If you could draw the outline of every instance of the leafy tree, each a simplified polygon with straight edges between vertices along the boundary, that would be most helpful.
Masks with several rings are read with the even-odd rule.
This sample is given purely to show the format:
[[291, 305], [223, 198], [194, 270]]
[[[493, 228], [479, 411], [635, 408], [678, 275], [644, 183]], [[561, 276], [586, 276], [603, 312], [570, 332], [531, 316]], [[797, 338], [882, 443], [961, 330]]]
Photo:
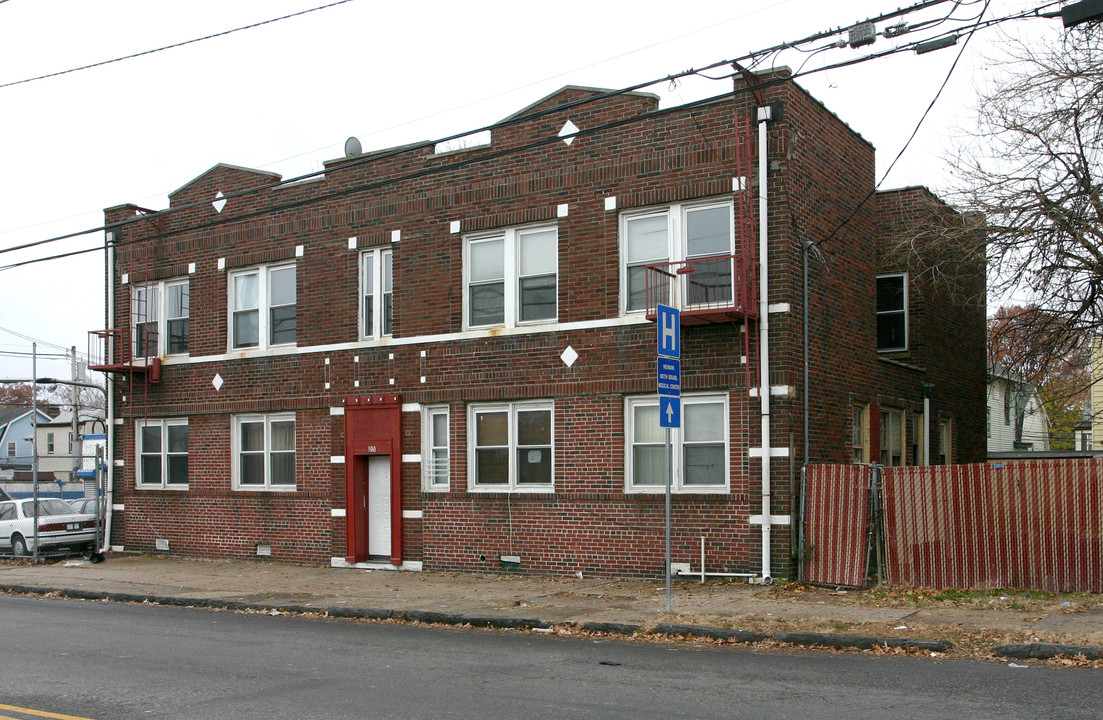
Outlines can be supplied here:
[[1000, 364], [1037, 389], [1050, 423], [1051, 450], [1076, 450], [1073, 429], [1081, 420], [1088, 403], [1090, 346], [1085, 335], [1070, 331], [1067, 322], [1036, 306], [1012, 306], [999, 309], [988, 322], [988, 352], [990, 365]]

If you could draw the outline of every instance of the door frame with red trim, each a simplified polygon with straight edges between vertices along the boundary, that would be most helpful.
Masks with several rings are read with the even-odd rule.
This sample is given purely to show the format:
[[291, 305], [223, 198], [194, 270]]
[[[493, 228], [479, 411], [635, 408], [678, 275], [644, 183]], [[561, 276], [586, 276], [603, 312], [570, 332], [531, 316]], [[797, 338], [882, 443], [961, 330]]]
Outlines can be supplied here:
[[346, 562], [353, 563], [368, 561], [368, 456], [385, 455], [390, 457], [391, 482], [390, 489], [391, 547], [390, 562], [397, 567], [403, 563], [401, 468], [401, 403], [398, 395], [351, 397], [344, 400], [345, 473], [346, 487]]

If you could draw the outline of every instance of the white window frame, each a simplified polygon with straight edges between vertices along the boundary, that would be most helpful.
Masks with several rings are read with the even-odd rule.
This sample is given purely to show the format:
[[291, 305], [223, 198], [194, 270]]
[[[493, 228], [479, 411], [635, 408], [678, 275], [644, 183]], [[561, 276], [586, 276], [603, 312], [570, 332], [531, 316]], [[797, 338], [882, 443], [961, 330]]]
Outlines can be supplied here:
[[[551, 493], [555, 492], [555, 415], [554, 402], [549, 400], [508, 403], [473, 404], [468, 407], [467, 422], [468, 490], [474, 492]], [[521, 483], [517, 477], [519, 454], [525, 451], [525, 447], [518, 444], [518, 413], [545, 411], [549, 413], [549, 433], [548, 446], [550, 469], [550, 481], [546, 483]], [[477, 476], [478, 460], [478, 437], [477, 416], [484, 413], [506, 413], [508, 433], [507, 445], [492, 447], [508, 448], [508, 483], [480, 483]]]
[[[360, 340], [369, 340], [393, 335], [393, 248], [389, 247], [362, 250], [359, 257], [360, 294], [359, 299]], [[366, 309], [366, 299], [372, 298], [373, 313], [369, 324]]]
[[[275, 414], [254, 414], [233, 416], [232, 425], [232, 484], [234, 490], [249, 491], [261, 491], [292, 492], [297, 490], [297, 443], [298, 431], [295, 413], [277, 413]], [[259, 450], [248, 451], [250, 455], [263, 456], [263, 483], [243, 483], [241, 468], [243, 451], [241, 445], [241, 426], [248, 423], [263, 423], [263, 447]], [[292, 483], [274, 483], [272, 479], [272, 456], [277, 453], [283, 455], [291, 455], [293, 459]], [[272, 447], [272, 423], [289, 422], [293, 424], [293, 434], [292, 449], [288, 451], [284, 449], [277, 450]]]
[[46, 442], [47, 454], [54, 454], [55, 450], [55, 436], [53, 432], [46, 432]]
[[944, 418], [939, 420], [939, 464], [952, 464], [953, 436], [953, 420], [949, 418]]
[[[671, 450], [671, 483], [672, 493], [691, 494], [726, 494], [730, 492], [731, 459], [730, 400], [728, 393], [702, 393], [681, 396], [683, 428], [670, 428]], [[723, 482], [718, 484], [687, 484], [685, 480], [685, 447], [699, 444], [715, 445], [717, 441], [712, 439], [701, 443], [685, 439], [686, 432], [687, 408], [697, 405], [714, 405], [721, 404], [723, 421], [722, 439], [723, 451]], [[664, 439], [636, 443], [636, 408], [659, 408], [659, 395], [625, 397], [624, 405], [625, 455], [624, 465], [625, 493], [665, 493], [665, 483], [651, 484], [639, 484], [635, 482], [635, 450], [636, 445], [662, 449], [665, 458], [665, 432], [660, 429]]]
[[[876, 312], [878, 325], [882, 317], [899, 315], [903, 317], [903, 342], [902, 346], [881, 347], [879, 337], [879, 327], [875, 329], [877, 337], [877, 352], [884, 353], [904, 352], [908, 351], [910, 343], [909, 280], [907, 272], [897, 272], [880, 274], [876, 278], [878, 285], [881, 280], [892, 278], [902, 278], [902, 298], [903, 306], [899, 309], [882, 310], [878, 307]], [[880, 293], [878, 288], [875, 293], [879, 297]]]
[[[190, 350], [190, 279], [182, 278], [146, 283], [134, 286], [131, 293], [131, 316], [132, 346], [136, 357], [147, 357], [141, 338], [141, 330], [143, 326], [149, 326], [156, 331], [156, 347], [152, 348], [148, 356], [187, 355]], [[170, 325], [181, 321], [185, 323], [186, 333], [183, 349], [173, 348], [170, 342]], [[183, 314], [170, 314], [169, 298], [170, 290], [183, 289]]]
[[[630, 315], [646, 311], [646, 298], [641, 306], [630, 308], [630, 269], [641, 268], [649, 264], [683, 262], [697, 258], [713, 257], [711, 255], [690, 255], [688, 251], [688, 219], [689, 213], [723, 207], [727, 212], [729, 239], [727, 251], [715, 257], [735, 255], [736, 236], [734, 220], [734, 205], [731, 197], [725, 197], [626, 211], [619, 216], [620, 276], [620, 306], [622, 315]], [[666, 252], [664, 256], [655, 256], [629, 263], [628, 246], [628, 228], [632, 222], [649, 218], [666, 218]], [[684, 289], [681, 305], [685, 308], [691, 307]], [[731, 267], [732, 284], [731, 293], [735, 292], [735, 268]], [[647, 280], [645, 274], [642, 282], [645, 289]], [[674, 298], [667, 298], [667, 302], [674, 302]]]
[[[447, 491], [450, 486], [451, 455], [450, 450], [450, 415], [448, 406], [425, 407], [422, 414], [422, 451], [423, 489], [427, 491]], [[443, 420], [444, 427], [443, 438], [437, 431], [436, 421]]]
[[[559, 242], [558, 225], [545, 223], [467, 235], [463, 240], [463, 325], [465, 329], [473, 329], [491, 327], [512, 327], [537, 325], [557, 322], [559, 313], [558, 296], [560, 286], [558, 274]], [[503, 287], [503, 317], [501, 322], [477, 323], [471, 322], [471, 290], [473, 283], [471, 278], [472, 246], [501, 240], [503, 245], [502, 274], [500, 281]], [[522, 284], [525, 279], [546, 277], [551, 275], [554, 279], [555, 306], [551, 317], [522, 320]], [[554, 266], [548, 271], [544, 267], [540, 273], [525, 273], [522, 267], [521, 247], [525, 237], [551, 231], [554, 236]], [[497, 282], [475, 281], [474, 285], [488, 285]]]
[[[142, 419], [135, 423], [135, 464], [136, 486], [140, 488], [155, 488], [171, 490], [187, 490], [190, 482], [170, 482], [170, 459], [182, 457], [188, 458], [189, 450], [180, 451], [171, 449], [169, 441], [169, 429], [175, 427], [189, 428], [189, 421], [185, 418]], [[156, 427], [160, 429], [161, 447], [156, 453], [160, 462], [160, 481], [150, 482], [145, 476], [144, 457], [153, 456], [153, 452], [145, 453], [143, 431], [147, 427]]]
[[[262, 350], [272, 347], [294, 347], [297, 342], [298, 320], [297, 295], [298, 269], [295, 262], [257, 266], [233, 271], [228, 274], [227, 305], [227, 346], [232, 351]], [[271, 314], [274, 308], [296, 307], [296, 339], [289, 342], [272, 342]], [[271, 276], [275, 273], [290, 269], [295, 273], [295, 303], [273, 304], [271, 296], [272, 284]], [[240, 344], [235, 344], [235, 315], [249, 312], [257, 312], [257, 345]], [[258, 284], [257, 303], [256, 307], [237, 308], [236, 279], [256, 275]]]
[[9, 441], [7, 445], [7, 453], [8, 457], [17, 457], [17, 447], [16, 442]]

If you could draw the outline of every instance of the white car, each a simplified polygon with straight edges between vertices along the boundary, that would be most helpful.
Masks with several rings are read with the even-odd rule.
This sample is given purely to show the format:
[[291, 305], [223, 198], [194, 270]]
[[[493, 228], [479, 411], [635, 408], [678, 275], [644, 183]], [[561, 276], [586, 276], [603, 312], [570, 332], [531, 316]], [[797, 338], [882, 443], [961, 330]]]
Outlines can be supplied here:
[[[65, 501], [55, 498], [38, 499], [38, 547], [40, 552], [48, 548], [65, 547], [87, 549], [94, 549], [96, 537], [96, 519], [94, 514], [78, 513]], [[10, 552], [18, 556], [29, 555], [34, 549], [34, 525], [35, 503], [33, 499], [7, 500], [0, 502], [0, 552]]]

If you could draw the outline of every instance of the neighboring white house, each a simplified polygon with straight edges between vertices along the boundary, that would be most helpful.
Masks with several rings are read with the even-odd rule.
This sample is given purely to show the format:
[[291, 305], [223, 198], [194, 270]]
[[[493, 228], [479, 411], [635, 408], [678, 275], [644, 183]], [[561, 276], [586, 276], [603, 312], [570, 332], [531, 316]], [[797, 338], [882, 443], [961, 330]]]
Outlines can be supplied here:
[[40, 422], [37, 427], [38, 441], [39, 472], [52, 472], [59, 481], [71, 481], [73, 468], [80, 469], [85, 466], [91, 466], [83, 459], [83, 444], [81, 440], [85, 435], [105, 432], [104, 411], [97, 408], [89, 408], [80, 410], [79, 416], [78, 437], [75, 445], [73, 437], [73, 413], [71, 409], [64, 410], [55, 418], [46, 422]]
[[998, 452], [1049, 451], [1049, 418], [1034, 386], [1027, 383], [1020, 377], [998, 363], [989, 367], [987, 391], [987, 449], [989, 453]]

